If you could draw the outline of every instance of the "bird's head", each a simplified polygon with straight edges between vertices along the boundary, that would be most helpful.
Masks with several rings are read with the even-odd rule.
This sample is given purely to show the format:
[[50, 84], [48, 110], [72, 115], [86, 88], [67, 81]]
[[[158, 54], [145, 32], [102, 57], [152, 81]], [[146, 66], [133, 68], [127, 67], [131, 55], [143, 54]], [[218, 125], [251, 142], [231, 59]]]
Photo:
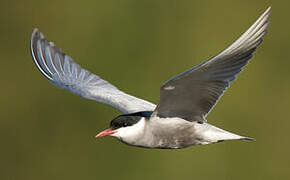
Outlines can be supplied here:
[[113, 119], [110, 123], [110, 127], [97, 134], [96, 137], [113, 136], [118, 138], [118, 139], [126, 141], [126, 139], [136, 138], [137, 136], [141, 134], [143, 129], [145, 125], [146, 118], [149, 118], [152, 112], [137, 112], [139, 113], [127, 114], [121, 115]]

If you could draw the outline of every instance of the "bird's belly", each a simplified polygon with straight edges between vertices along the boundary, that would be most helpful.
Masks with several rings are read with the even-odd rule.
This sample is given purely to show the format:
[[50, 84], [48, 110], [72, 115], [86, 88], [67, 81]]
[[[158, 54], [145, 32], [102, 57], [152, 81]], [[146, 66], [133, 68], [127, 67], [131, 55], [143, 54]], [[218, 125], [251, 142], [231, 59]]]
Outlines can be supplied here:
[[176, 135], [159, 137], [154, 143], [154, 147], [156, 148], [167, 149], [177, 149], [186, 148], [186, 147], [200, 144], [199, 138], [197, 137], [192, 133], [181, 133], [183, 134]]
[[144, 136], [144, 141], [139, 142], [143, 142], [142, 147], [158, 148], [165, 149], [177, 149], [184, 148], [189, 146], [201, 144], [200, 142], [201, 142], [199, 137], [195, 132], [195, 122], [189, 122], [178, 118], [178, 119], [173, 118], [169, 120], [167, 119], [165, 120], [159, 119], [155, 121], [151, 121], [151, 124], [148, 125], [150, 130], [146, 132], [149, 133]]
[[162, 137], [158, 136], [158, 140], [157, 138], [154, 138], [154, 140], [149, 140], [148, 142], [147, 138], [144, 138], [144, 140], [135, 141], [131, 141], [119, 139], [121, 142], [131, 146], [133, 146], [145, 148], [167, 149], [177, 149], [186, 148], [186, 147], [200, 144], [198, 139], [193, 137], [185, 139], [180, 137], [172, 137], [170, 138], [166, 137]]

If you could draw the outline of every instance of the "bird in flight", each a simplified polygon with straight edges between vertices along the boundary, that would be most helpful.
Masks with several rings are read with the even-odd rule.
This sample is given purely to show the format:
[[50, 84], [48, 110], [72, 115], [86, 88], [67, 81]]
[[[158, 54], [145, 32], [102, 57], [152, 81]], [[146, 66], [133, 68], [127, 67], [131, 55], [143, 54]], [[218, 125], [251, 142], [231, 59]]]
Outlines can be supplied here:
[[265, 34], [269, 23], [270, 6], [256, 21], [253, 25], [232, 44], [223, 51], [198, 65], [179, 74], [170, 79], [163, 84], [160, 89], [160, 96], [158, 106], [147, 101], [128, 94], [120, 90], [116, 87], [98, 76], [84, 69], [53, 43], [48, 41], [38, 29], [34, 29], [31, 36], [31, 53], [34, 63], [42, 74], [57, 87], [68, 90], [82, 97], [110, 105], [124, 113], [111, 120], [109, 128], [98, 133], [96, 137], [111, 136], [115, 137], [122, 142], [129, 145], [148, 148], [173, 149], [180, 148], [184, 148], [189, 146], [210, 144], [228, 140], [253, 140], [253, 139], [235, 134], [221, 129], [207, 123], [206, 117], [230, 84], [251, 58], [256, 48], [260, 45]]

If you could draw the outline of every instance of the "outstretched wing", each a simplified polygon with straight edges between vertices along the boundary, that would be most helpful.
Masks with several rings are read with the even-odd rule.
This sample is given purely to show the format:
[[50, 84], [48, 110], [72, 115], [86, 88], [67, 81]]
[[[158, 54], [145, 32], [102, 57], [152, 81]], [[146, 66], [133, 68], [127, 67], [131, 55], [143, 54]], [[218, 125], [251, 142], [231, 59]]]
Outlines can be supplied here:
[[84, 69], [76, 63], [74, 62], [72, 58], [65, 54], [61, 49], [56, 47], [53, 43], [46, 40], [42, 33], [35, 29], [34, 29], [31, 36], [31, 54], [36, 65], [40, 72], [57, 87], [71, 91], [73, 93], [85, 98], [90, 99], [113, 106], [119, 110], [124, 113], [132, 113], [140, 111], [152, 111], [156, 107], [154, 104], [127, 94], [121, 91], [111, 84], [106, 81], [102, 79], [98, 76]]
[[204, 122], [206, 116], [214, 106], [218, 100], [232, 81], [235, 80], [236, 76], [248, 62], [253, 55], [253, 53], [262, 41], [262, 39], [266, 32], [267, 27], [269, 23], [268, 19], [270, 14], [270, 8], [268, 8], [248, 30], [237, 40], [231, 45], [219, 54], [200, 64], [174, 77], [163, 84], [160, 91], [160, 96], [159, 103], [153, 114], [162, 117], [179, 117], [191, 121], [197, 121]]

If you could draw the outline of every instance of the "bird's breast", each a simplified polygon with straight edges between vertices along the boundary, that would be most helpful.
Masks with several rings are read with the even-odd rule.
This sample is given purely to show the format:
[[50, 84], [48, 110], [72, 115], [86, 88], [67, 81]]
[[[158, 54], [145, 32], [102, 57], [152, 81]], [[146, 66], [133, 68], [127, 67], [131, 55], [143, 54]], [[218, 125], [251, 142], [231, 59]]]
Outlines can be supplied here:
[[146, 132], [150, 138], [148, 142], [150, 142], [151, 147], [158, 148], [181, 148], [186, 147], [192, 145], [194, 145], [196, 140], [194, 127], [194, 123], [178, 118], [164, 118], [154, 117], [148, 121], [146, 125]]

